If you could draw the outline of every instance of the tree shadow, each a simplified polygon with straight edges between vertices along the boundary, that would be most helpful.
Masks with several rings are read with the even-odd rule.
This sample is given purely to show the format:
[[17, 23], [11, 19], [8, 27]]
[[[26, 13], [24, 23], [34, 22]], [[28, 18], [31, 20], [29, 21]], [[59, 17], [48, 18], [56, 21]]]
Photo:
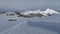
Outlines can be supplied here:
[[41, 28], [46, 29], [52, 31], [60, 33], [60, 23], [48, 22], [40, 22], [42, 21], [38, 22], [33, 22], [29, 21], [27, 22], [29, 26], [31, 26]]

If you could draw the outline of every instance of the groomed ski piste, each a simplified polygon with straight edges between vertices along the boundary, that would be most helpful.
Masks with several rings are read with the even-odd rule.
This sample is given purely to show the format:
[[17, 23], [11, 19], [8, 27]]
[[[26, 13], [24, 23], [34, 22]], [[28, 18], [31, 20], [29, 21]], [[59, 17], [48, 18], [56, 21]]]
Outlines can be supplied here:
[[[0, 14], [0, 34], [60, 34], [60, 12], [50, 9], [49, 8], [44, 11], [41, 11], [40, 9], [35, 11], [27, 10], [26, 11], [20, 13], [19, 15], [18, 13], [15, 12], [7, 12], [3, 14]], [[21, 13], [23, 16], [20, 15]], [[25, 17], [26, 15], [27, 17]], [[31, 15], [31, 14], [33, 14]], [[18, 16], [20, 16], [18, 17]], [[33, 15], [33, 16], [32, 15]], [[37, 16], [38, 15], [38, 16]], [[31, 17], [32, 16], [32, 17]]]

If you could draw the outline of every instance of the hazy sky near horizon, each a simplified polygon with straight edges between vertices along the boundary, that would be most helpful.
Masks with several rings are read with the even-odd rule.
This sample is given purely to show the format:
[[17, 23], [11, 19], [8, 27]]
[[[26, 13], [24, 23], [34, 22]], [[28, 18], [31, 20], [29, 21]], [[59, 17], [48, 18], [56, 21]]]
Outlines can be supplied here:
[[14, 8], [21, 9], [25, 9], [38, 8], [51, 8], [59, 10], [60, 8], [60, 0], [0, 0], [0, 7], [7, 8]]

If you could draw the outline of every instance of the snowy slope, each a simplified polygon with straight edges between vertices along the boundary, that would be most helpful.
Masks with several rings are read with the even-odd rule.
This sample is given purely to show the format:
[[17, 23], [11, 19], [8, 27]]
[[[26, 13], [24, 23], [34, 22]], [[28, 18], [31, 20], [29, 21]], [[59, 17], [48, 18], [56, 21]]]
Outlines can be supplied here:
[[[60, 14], [52, 16], [45, 17], [35, 18], [27, 18], [17, 17], [17, 15], [13, 16], [6, 16], [6, 14], [2, 14], [1, 16], [0, 14], [0, 34], [60, 34]], [[9, 19], [13, 19], [14, 18], [18, 20], [14, 21], [9, 21]]]

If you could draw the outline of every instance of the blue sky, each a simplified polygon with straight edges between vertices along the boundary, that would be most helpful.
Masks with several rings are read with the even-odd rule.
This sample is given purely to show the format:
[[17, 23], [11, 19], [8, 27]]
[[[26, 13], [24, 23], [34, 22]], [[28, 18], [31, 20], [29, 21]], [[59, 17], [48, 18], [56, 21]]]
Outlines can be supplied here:
[[0, 7], [7, 8], [11, 8], [22, 9], [26, 9], [39, 8], [50, 8], [58, 10], [60, 9], [60, 0], [0, 0]]

